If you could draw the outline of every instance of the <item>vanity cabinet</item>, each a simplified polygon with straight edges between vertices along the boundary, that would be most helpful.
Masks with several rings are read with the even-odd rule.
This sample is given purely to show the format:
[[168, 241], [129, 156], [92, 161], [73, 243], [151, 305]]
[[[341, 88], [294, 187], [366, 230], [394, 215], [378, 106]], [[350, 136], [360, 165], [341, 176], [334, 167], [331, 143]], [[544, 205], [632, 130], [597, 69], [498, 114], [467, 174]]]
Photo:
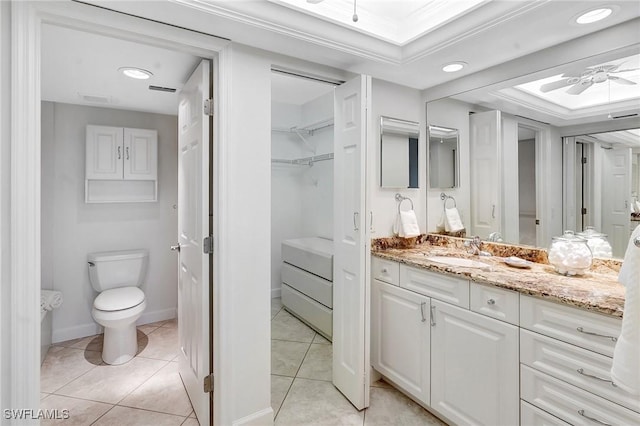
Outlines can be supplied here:
[[86, 131], [85, 202], [90, 203], [152, 201], [157, 201], [157, 164], [158, 158], [157, 131], [148, 129], [137, 129], [107, 126], [88, 125]]

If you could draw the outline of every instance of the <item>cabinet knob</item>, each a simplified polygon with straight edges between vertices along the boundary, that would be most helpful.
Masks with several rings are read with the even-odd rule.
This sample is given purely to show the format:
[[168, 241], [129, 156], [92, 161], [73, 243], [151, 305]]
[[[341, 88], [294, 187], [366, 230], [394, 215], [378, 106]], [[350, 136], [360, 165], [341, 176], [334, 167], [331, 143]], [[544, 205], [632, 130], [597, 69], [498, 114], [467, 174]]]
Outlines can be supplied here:
[[487, 300], [487, 304], [490, 305], [495, 305], [496, 301], [492, 298], [491, 298]]
[[387, 273], [388, 272], [387, 268], [382, 268], [381, 272], [383, 273]]

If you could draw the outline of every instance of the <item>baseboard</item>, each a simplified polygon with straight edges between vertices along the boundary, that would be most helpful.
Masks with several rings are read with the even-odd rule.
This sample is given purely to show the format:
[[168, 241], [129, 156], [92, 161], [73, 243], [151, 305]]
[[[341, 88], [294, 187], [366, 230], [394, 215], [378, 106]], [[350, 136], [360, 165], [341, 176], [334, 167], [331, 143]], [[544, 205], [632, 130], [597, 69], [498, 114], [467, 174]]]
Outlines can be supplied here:
[[270, 407], [265, 409], [249, 415], [237, 420], [233, 422], [233, 426], [256, 426], [273, 425], [273, 409]]
[[272, 287], [271, 292], [271, 298], [280, 298], [281, 296], [281, 288], [277, 288], [273, 289]]
[[[93, 321], [92, 323], [79, 325], [55, 330], [52, 333], [52, 342], [57, 343], [79, 338], [96, 335], [102, 333], [102, 327]], [[142, 325], [155, 322], [176, 318], [177, 309], [175, 308], [166, 309], [148, 312], [143, 313], [136, 323], [138, 325]]]

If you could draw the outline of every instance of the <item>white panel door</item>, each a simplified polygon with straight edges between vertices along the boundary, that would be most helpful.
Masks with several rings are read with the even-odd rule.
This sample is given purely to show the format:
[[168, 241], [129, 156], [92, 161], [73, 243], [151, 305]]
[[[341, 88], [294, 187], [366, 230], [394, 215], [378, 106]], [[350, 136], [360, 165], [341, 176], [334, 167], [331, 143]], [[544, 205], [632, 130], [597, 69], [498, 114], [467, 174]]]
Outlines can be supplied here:
[[618, 148], [605, 151], [603, 172], [602, 209], [602, 215], [603, 233], [607, 234], [612, 247], [614, 257], [620, 258], [624, 256], [630, 233], [630, 211], [631, 189], [631, 148]]
[[211, 403], [211, 394], [203, 392], [203, 379], [210, 374], [211, 345], [209, 325], [210, 314], [209, 267], [209, 255], [203, 253], [203, 240], [209, 233], [209, 152], [210, 148], [209, 125], [209, 118], [203, 111], [204, 100], [210, 96], [210, 62], [203, 60], [186, 83], [179, 96], [178, 119], [178, 192], [179, 274], [178, 302], [179, 354], [180, 373], [196, 415], [201, 425], [208, 425], [210, 421]]
[[490, 233], [495, 231], [502, 232], [501, 225], [501, 167], [499, 157], [502, 136], [501, 125], [501, 111], [488, 111], [470, 115], [470, 178], [471, 186], [470, 190], [471, 196], [470, 211], [470, 234], [479, 236], [484, 239], [488, 237]]
[[86, 129], [86, 179], [111, 180], [123, 180], [123, 128], [116, 127], [88, 125]]
[[369, 241], [368, 228], [366, 224], [366, 153], [368, 101], [372, 80], [367, 76], [360, 76], [335, 88], [334, 107], [334, 242], [333, 303], [333, 383], [350, 401], [358, 410], [367, 407], [369, 394], [365, 370], [369, 369], [369, 356], [367, 300], [369, 296], [366, 263]]
[[430, 298], [376, 280], [372, 280], [371, 333], [372, 346], [371, 363], [374, 368], [423, 403], [429, 405], [430, 401], [430, 324], [428, 320], [430, 305]]
[[157, 180], [157, 130], [124, 128], [124, 179], [133, 180]]
[[517, 425], [519, 421], [519, 369], [518, 327], [432, 299], [431, 304], [433, 311], [431, 337], [431, 406], [457, 425]]

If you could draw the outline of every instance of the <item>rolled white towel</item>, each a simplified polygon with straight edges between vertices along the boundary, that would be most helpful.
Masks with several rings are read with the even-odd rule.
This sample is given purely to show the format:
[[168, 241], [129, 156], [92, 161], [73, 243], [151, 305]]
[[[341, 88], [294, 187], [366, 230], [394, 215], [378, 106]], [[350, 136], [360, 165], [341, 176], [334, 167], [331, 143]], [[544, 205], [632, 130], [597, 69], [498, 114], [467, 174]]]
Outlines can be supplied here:
[[406, 211], [400, 211], [400, 237], [414, 237], [420, 235], [420, 230], [417, 222], [417, 218], [414, 210], [410, 210]]
[[41, 311], [50, 311], [57, 308], [61, 306], [63, 302], [63, 296], [61, 292], [57, 291], [46, 290], [42, 289], [41, 292], [41, 302], [40, 300]]
[[625, 302], [621, 333], [617, 340], [614, 350], [611, 374], [612, 381], [620, 388], [633, 395], [640, 395], [640, 247], [635, 246], [634, 239], [640, 237], [640, 224], [633, 232], [629, 241], [621, 269], [617, 280], [625, 286]]

